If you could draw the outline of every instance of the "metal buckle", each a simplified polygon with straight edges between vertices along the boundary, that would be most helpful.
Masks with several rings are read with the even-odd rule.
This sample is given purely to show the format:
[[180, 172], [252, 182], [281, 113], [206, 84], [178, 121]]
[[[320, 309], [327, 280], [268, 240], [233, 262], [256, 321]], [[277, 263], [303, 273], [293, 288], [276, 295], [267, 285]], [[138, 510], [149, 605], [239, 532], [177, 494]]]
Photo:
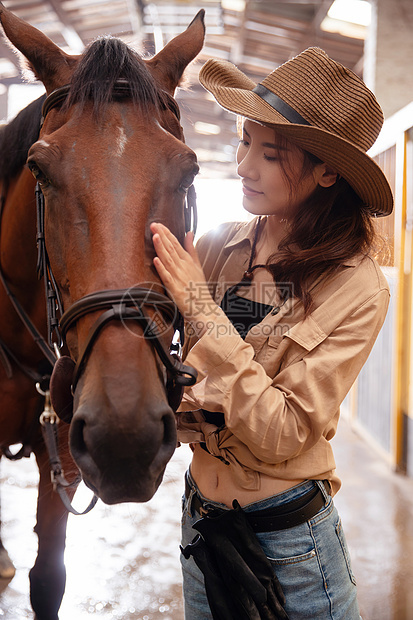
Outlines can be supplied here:
[[50, 390], [43, 391], [41, 388], [40, 383], [36, 383], [36, 389], [45, 399], [44, 410], [39, 419], [41, 425], [50, 424], [59, 424], [59, 419], [57, 415], [54, 411], [51, 404], [50, 397]]
[[201, 505], [201, 507], [199, 509], [199, 513], [202, 517], [206, 517], [211, 510], [203, 506], [205, 505]]
[[226, 510], [222, 508], [220, 508], [206, 502], [206, 503], [201, 505], [199, 509], [199, 514], [203, 517], [207, 516], [212, 517], [217, 517], [226, 512]]

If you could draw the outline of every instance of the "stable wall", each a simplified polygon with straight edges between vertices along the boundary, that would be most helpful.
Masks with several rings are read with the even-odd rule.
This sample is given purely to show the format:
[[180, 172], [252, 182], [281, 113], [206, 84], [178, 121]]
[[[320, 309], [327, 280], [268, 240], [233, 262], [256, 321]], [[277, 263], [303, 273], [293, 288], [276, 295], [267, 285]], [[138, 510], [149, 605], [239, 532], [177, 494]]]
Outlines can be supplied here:
[[387, 118], [413, 101], [413, 72], [412, 68], [413, 56], [413, 0], [370, 0], [372, 7], [372, 21], [365, 44], [364, 63], [364, 79], [366, 83], [376, 95]]
[[384, 325], [370, 356], [351, 391], [344, 408], [355, 426], [360, 429], [364, 437], [372, 442], [397, 471], [402, 471], [413, 477], [413, 103], [410, 104], [386, 121], [379, 139], [370, 152], [387, 176], [395, 197], [395, 206], [392, 215], [385, 218], [378, 218], [376, 224], [386, 243], [378, 258], [391, 290], [390, 306]]

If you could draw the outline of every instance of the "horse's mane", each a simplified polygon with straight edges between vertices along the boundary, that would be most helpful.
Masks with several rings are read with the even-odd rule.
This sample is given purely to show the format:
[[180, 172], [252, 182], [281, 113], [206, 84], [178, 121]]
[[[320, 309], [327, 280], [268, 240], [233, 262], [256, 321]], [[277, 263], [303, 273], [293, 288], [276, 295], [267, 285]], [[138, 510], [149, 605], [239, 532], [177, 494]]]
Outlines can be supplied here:
[[110, 37], [99, 37], [88, 47], [76, 68], [72, 77], [69, 95], [64, 105], [68, 107], [76, 102], [82, 104], [93, 99], [95, 112], [100, 113], [106, 104], [113, 99], [114, 93], [116, 93], [115, 84], [121, 79], [127, 86], [127, 97], [139, 105], [142, 111], [148, 111], [163, 104], [165, 100], [163, 91], [159, 88], [141, 56], [120, 40]]
[[[141, 56], [119, 39], [108, 37], [101, 37], [91, 43], [81, 58], [72, 77], [70, 90], [64, 106], [69, 106], [75, 103], [83, 104], [93, 99], [95, 111], [100, 113], [106, 104], [113, 99], [114, 87], [116, 82], [123, 80], [127, 86], [126, 93], [127, 97], [139, 105], [142, 111], [165, 105], [165, 94], [156, 83]], [[18, 173], [25, 163], [29, 148], [39, 137], [42, 104], [45, 99], [44, 95], [24, 108], [12, 121], [0, 128], [0, 180], [11, 178]]]
[[30, 147], [38, 138], [40, 129], [41, 111], [45, 95], [44, 95], [31, 103], [25, 108], [11, 121], [0, 129], [0, 180], [5, 180], [11, 178], [16, 175], [26, 162], [27, 154]]

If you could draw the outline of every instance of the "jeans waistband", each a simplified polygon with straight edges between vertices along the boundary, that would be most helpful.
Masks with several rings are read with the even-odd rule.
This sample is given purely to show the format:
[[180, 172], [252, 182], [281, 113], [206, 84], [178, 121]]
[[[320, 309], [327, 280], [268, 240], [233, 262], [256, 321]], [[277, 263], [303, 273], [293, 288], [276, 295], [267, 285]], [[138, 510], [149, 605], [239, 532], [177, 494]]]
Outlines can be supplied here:
[[[243, 509], [255, 532], [273, 531], [291, 528], [307, 521], [317, 514], [325, 504], [328, 498], [327, 484], [320, 481], [308, 480], [281, 493], [247, 505]], [[187, 510], [191, 512], [196, 511], [203, 517], [212, 511], [216, 512], [228, 510], [226, 505], [212, 501], [202, 496], [189, 471], [185, 475], [185, 493], [187, 500]]]

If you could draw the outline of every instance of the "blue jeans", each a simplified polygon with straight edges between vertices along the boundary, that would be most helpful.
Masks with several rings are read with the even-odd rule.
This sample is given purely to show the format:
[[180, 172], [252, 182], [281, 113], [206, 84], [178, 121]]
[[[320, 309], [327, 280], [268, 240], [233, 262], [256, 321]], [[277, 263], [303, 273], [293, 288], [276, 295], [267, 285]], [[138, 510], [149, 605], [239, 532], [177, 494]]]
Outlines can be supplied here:
[[[286, 597], [286, 611], [290, 620], [360, 620], [356, 594], [356, 583], [351, 568], [349, 555], [340, 519], [331, 497], [327, 493], [322, 482], [306, 481], [287, 491], [245, 506], [244, 511], [249, 512], [282, 505], [300, 497], [318, 485], [326, 498], [326, 504], [315, 516], [305, 523], [289, 529], [256, 534], [258, 539], [273, 567]], [[181, 553], [185, 610], [185, 620], [207, 620], [212, 619], [206, 596], [203, 575], [196, 565], [192, 557], [186, 560]], [[182, 540], [183, 547], [191, 542], [197, 533], [191, 526], [201, 517], [198, 513], [191, 514], [188, 500], [183, 499]], [[210, 502], [197, 491], [200, 498], [213, 507], [226, 508], [222, 504]], [[191, 488], [197, 488], [188, 471]]]

